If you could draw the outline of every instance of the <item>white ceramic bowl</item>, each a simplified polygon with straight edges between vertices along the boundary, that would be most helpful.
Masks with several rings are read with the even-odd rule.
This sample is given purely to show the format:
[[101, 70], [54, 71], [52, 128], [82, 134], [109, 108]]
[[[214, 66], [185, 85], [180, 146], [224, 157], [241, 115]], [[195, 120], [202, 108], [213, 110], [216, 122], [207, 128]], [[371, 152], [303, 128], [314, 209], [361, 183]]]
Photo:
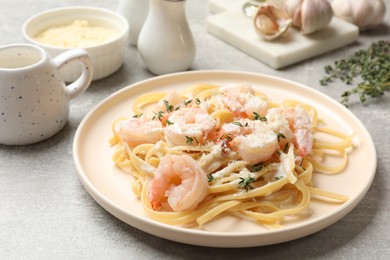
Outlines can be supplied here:
[[[78, 19], [86, 20], [90, 25], [99, 26], [118, 31], [119, 35], [115, 38], [107, 42], [94, 46], [84, 48], [88, 53], [92, 61], [93, 67], [93, 80], [101, 79], [110, 75], [118, 69], [122, 65], [125, 51], [128, 41], [128, 34], [129, 28], [128, 21], [121, 15], [107, 9], [92, 7], [88, 7], [73, 6], [48, 10], [37, 14], [27, 20], [23, 26], [23, 36], [26, 41], [40, 46], [45, 49], [52, 58], [70, 48], [65, 48], [47, 45], [37, 42], [34, 38], [41, 32], [50, 27], [69, 24]], [[61, 73], [65, 81], [71, 82], [78, 78], [81, 72], [81, 68], [78, 68], [78, 64], [71, 64], [62, 70]]]

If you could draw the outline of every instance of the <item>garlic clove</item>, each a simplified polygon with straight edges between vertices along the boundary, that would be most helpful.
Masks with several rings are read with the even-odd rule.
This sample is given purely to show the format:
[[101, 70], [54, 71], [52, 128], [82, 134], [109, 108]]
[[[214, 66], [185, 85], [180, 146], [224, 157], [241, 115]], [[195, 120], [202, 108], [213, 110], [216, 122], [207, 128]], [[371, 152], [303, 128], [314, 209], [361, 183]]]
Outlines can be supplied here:
[[330, 22], [333, 16], [333, 11], [331, 6], [329, 2], [325, 0], [307, 0], [303, 2], [301, 8], [301, 30], [303, 34], [310, 34], [321, 29], [325, 28]]
[[335, 16], [348, 22], [353, 23], [353, 10], [352, 10], [350, 2], [347, 0], [342, 0], [340, 1], [334, 0], [331, 5]]
[[381, 24], [384, 18], [386, 10], [386, 6], [382, 0], [335, 0], [332, 2], [332, 6], [335, 16], [352, 23], [358, 26], [361, 31], [374, 28]]
[[293, 26], [299, 28], [303, 34], [310, 34], [314, 32], [322, 29], [326, 27], [330, 22], [333, 16], [333, 12], [331, 4], [326, 0], [285, 0], [285, 10], [288, 15], [293, 21]]
[[267, 40], [273, 40], [279, 37], [285, 33], [291, 25], [292, 23], [291, 19], [289, 19], [286, 13], [280, 9], [274, 6], [269, 4], [265, 4], [260, 7], [254, 18], [254, 26], [257, 33], [263, 38]]
[[285, 1], [284, 7], [287, 14], [292, 20], [293, 21], [292, 25], [295, 27], [300, 28], [301, 26], [301, 9], [302, 1], [304, 0], [288, 0], [290, 1]]

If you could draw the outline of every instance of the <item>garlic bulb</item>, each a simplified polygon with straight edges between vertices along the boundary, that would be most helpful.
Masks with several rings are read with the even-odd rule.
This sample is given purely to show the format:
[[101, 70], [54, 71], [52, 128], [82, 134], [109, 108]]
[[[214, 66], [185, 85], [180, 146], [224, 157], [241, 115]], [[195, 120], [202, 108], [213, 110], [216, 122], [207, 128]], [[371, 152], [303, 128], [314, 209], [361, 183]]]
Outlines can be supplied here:
[[328, 25], [331, 20], [333, 16], [333, 12], [331, 4], [326, 0], [285, 0], [285, 9], [288, 15], [293, 21], [293, 26], [300, 28], [301, 32], [304, 34], [310, 34], [314, 32], [324, 28]]
[[259, 9], [254, 18], [254, 26], [257, 33], [262, 37], [267, 40], [272, 40], [277, 38], [286, 32], [291, 25], [292, 22], [284, 11], [270, 4], [263, 4]]
[[377, 26], [382, 23], [386, 10], [386, 6], [382, 0], [335, 0], [332, 2], [332, 6], [335, 16], [350, 22], [358, 26], [362, 30], [373, 28]]

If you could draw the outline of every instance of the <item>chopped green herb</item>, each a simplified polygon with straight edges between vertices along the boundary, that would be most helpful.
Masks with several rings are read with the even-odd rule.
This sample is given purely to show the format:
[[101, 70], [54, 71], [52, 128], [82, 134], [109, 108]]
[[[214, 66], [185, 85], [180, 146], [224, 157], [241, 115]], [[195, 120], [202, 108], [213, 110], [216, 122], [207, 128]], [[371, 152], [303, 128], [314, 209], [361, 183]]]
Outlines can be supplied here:
[[195, 102], [198, 106], [201, 102], [199, 98], [196, 98], [195, 101]]
[[164, 100], [164, 102], [167, 112], [170, 112], [174, 111], [174, 107], [170, 104], [169, 103], [167, 100]]
[[207, 175], [208, 179], [208, 182], [211, 182], [215, 180], [215, 178], [210, 174]]
[[195, 141], [197, 145], [199, 144], [198, 140], [194, 137], [191, 137], [185, 136], [186, 138], [186, 143], [192, 145], [194, 141]]
[[280, 142], [281, 137], [282, 139], [286, 139], [286, 138], [283, 134], [279, 133], [277, 135], [277, 141]]
[[304, 161], [303, 157], [300, 162], [300, 165], [298, 166], [302, 167], [303, 163], [303, 159]]
[[230, 134], [225, 134], [227, 135], [222, 135], [220, 138], [220, 140], [226, 139], [228, 141], [232, 141], [232, 138]]
[[170, 125], [175, 124], [167, 119], [166, 122], [167, 125]]
[[242, 127], [244, 126], [239, 122], [232, 122], [232, 124]]
[[274, 176], [274, 180], [276, 181], [281, 179], [284, 177], [282, 176]]
[[248, 176], [246, 178], [240, 177], [241, 181], [239, 182], [240, 188], [245, 188], [246, 191], [250, 190], [248, 189], [252, 189], [254, 188], [250, 185], [257, 180], [253, 178], [252, 178], [248, 173]]
[[163, 111], [159, 111], [157, 112], [152, 112], [155, 114], [152, 118], [153, 120], [157, 118], [157, 119], [161, 121], [161, 120], [163, 117]]
[[349, 85], [353, 83], [353, 79], [360, 76], [361, 80], [358, 84], [351, 89], [344, 92], [342, 95], [341, 103], [348, 107], [350, 97], [355, 94], [359, 94], [359, 98], [362, 103], [366, 102], [368, 96], [372, 98], [377, 98], [383, 95], [385, 91], [390, 90], [390, 40], [382, 40], [372, 44], [368, 49], [362, 49], [356, 52], [347, 59], [342, 59], [334, 62], [334, 66], [328, 65], [324, 67], [325, 72], [327, 75], [320, 80], [320, 85], [326, 85], [336, 79], [338, 79]]
[[144, 114], [142, 113], [138, 114], [137, 114], [132, 117], [134, 118], [139, 118]]
[[190, 104], [192, 101], [192, 99], [184, 101], [184, 105], [186, 106]]
[[283, 150], [284, 153], [287, 153], [289, 149], [289, 143], [286, 143], [286, 144]]
[[263, 169], [264, 165], [263, 162], [259, 162], [261, 163], [254, 164], [250, 164], [249, 166], [249, 170], [252, 172], [257, 172]]
[[267, 121], [266, 117], [262, 116], [255, 112], [253, 112], [254, 116], [254, 120], [259, 120], [263, 122]]

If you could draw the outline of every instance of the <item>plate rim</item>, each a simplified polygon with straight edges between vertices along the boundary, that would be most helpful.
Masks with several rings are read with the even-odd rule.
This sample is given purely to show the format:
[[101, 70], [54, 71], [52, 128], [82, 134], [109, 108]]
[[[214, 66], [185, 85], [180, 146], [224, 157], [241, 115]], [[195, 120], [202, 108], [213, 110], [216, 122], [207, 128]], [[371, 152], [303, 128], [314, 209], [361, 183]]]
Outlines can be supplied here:
[[[300, 238], [317, 232], [333, 224], [345, 216], [359, 204], [369, 189], [375, 176], [377, 167], [377, 156], [375, 146], [372, 138], [366, 127], [363, 124], [352, 112], [332, 98], [317, 90], [300, 83], [285, 78], [261, 73], [242, 71], [216, 70], [199, 70], [174, 73], [150, 78], [136, 82], [114, 92], [106, 97], [93, 107], [85, 116], [80, 123], [76, 131], [73, 142], [73, 158], [78, 175], [84, 187], [97, 203], [112, 215], [124, 222], [140, 230], [155, 236], [178, 242], [187, 244], [211, 247], [246, 247], [261, 246], [280, 243]], [[79, 159], [79, 151], [78, 146], [80, 136], [84, 128], [90, 119], [107, 105], [112, 100], [141, 85], [169, 78], [192, 76], [197, 74], [200, 75], [215, 75], [222, 74], [237, 75], [241, 76], [245, 75], [262, 78], [266, 78], [291, 84], [310, 92], [331, 103], [337, 106], [350, 116], [359, 126], [365, 135], [369, 137], [368, 146], [371, 150], [374, 163], [371, 168], [370, 178], [364, 188], [354, 200], [350, 200], [340, 206], [338, 211], [324, 214], [316, 218], [305, 221], [292, 226], [279, 229], [271, 230], [265, 234], [254, 232], [237, 233], [233, 232], [224, 232], [197, 230], [165, 224], [132, 213], [127, 211], [120, 206], [115, 204], [95, 187], [84, 172]], [[262, 242], [256, 241], [248, 242], [248, 240], [258, 237], [274, 236], [279, 237], [288, 234], [290, 231], [290, 235], [283, 238], [274, 239], [267, 242]], [[175, 233], [176, 237], [159, 232], [158, 231], [168, 230]], [[248, 238], [243, 241], [232, 242], [231, 238]], [[209, 239], [210, 238], [219, 239], [214, 243], [204, 242]], [[291, 235], [292, 232], [298, 230], [304, 231], [297, 235]], [[196, 243], [193, 238], [188, 238], [188, 234], [198, 239]], [[313, 225], [317, 225], [314, 231], [311, 229]], [[204, 241], [203, 238], [209, 238]]]

